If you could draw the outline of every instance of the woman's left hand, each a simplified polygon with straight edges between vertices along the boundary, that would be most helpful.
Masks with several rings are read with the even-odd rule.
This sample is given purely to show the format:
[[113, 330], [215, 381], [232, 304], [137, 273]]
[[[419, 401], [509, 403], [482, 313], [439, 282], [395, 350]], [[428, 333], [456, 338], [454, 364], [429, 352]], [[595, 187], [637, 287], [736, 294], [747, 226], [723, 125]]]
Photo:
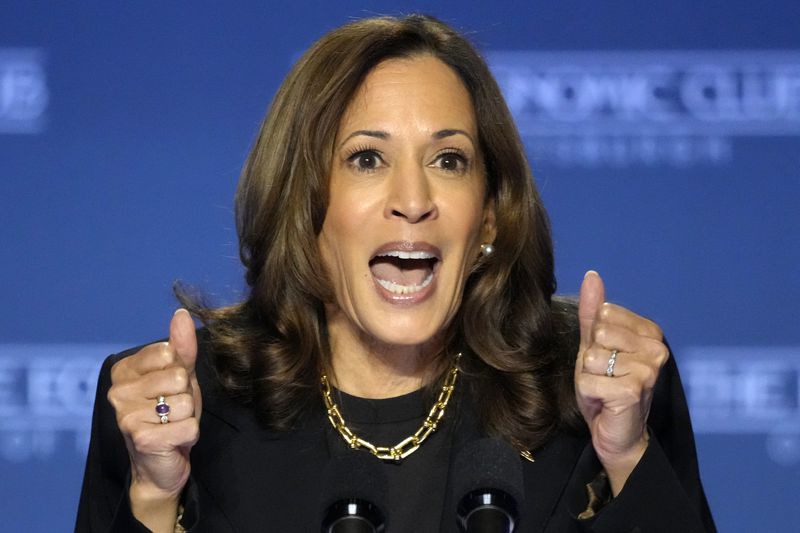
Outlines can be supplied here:
[[578, 406], [590, 430], [594, 449], [608, 475], [613, 495], [619, 493], [647, 447], [648, 436], [646, 425], [654, 386], [661, 368], [669, 357], [669, 352], [663, 341], [662, 331], [655, 323], [624, 308], [605, 302], [604, 284], [597, 272], [591, 271], [586, 274], [581, 287], [579, 305], [580, 345], [575, 368], [575, 387]]

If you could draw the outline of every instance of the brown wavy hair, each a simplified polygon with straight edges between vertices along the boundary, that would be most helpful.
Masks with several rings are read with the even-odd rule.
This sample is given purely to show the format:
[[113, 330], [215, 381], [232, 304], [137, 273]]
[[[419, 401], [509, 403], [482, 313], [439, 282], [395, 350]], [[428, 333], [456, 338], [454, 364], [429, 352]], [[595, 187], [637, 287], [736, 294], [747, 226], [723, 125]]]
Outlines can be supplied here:
[[298, 61], [276, 94], [242, 172], [236, 196], [236, 219], [241, 257], [250, 294], [241, 304], [220, 308], [206, 307], [179, 285], [175, 290], [181, 302], [206, 323], [216, 356], [215, 365], [225, 388], [244, 402], [254, 406], [268, 428], [283, 429], [294, 427], [305, 410], [320, 403], [319, 374], [328, 370], [330, 351], [326, 335], [324, 302], [334, 301], [316, 243], [326, 213], [329, 175], [338, 125], [351, 99], [367, 74], [383, 60], [429, 54], [453, 68], [470, 93], [476, 113], [480, 149], [484, 160], [488, 197], [495, 202], [497, 232], [494, 255], [477, 263], [466, 282], [461, 308], [447, 330], [444, 354], [464, 350], [463, 370], [485, 407], [479, 410], [485, 433], [503, 438], [521, 449], [536, 449], [559, 424], [577, 425], [571, 363], [574, 356], [575, 321], [572, 305], [553, 298], [556, 286], [548, 218], [533, 183], [522, 143], [498, 86], [484, 60], [464, 36], [431, 16], [415, 15], [402, 18], [383, 17], [360, 20], [341, 27], [320, 38]]

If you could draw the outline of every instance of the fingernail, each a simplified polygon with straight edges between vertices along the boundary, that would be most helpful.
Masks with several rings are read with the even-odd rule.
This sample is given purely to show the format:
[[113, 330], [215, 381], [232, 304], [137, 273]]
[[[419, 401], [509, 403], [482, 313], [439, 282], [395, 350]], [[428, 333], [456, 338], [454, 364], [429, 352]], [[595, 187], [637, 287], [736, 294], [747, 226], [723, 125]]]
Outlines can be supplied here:
[[591, 274], [600, 275], [594, 270], [589, 270], [585, 273], [584, 280]]

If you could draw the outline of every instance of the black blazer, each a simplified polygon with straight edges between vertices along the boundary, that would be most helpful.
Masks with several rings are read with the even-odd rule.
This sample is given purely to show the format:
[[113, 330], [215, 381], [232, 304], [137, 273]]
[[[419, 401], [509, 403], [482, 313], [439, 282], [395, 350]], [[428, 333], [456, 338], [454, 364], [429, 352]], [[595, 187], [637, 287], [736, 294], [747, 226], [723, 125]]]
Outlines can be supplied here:
[[[329, 423], [322, 408], [310, 415], [300, 429], [287, 432], [269, 431], [259, 424], [252, 410], [229, 399], [220, 389], [211, 370], [209, 348], [200, 334], [197, 371], [204, 402], [201, 424], [201, 438], [191, 452], [192, 473], [184, 495], [185, 511], [183, 524], [192, 532], [311, 532], [320, 530], [319, 477], [330, 456], [326, 434]], [[648, 449], [621, 492], [594, 517], [583, 521], [576, 518], [587, 506], [586, 485], [602, 470], [588, 438], [560, 433], [535, 454], [535, 462], [523, 461], [525, 496], [518, 533], [549, 532], [711, 532], [715, 529], [700, 480], [688, 411], [674, 359], [670, 358], [659, 377], [649, 420], [651, 437]], [[107, 358], [100, 373], [95, 404], [91, 438], [76, 525], [76, 532], [136, 532], [147, 531], [131, 514], [127, 492], [130, 476], [129, 459], [106, 394], [110, 386], [110, 367], [118, 360], [136, 351], [132, 350]], [[453, 435], [453, 449], [481, 436], [468, 401], [461, 402]], [[439, 532], [457, 532], [454, 503], [447, 503]]]

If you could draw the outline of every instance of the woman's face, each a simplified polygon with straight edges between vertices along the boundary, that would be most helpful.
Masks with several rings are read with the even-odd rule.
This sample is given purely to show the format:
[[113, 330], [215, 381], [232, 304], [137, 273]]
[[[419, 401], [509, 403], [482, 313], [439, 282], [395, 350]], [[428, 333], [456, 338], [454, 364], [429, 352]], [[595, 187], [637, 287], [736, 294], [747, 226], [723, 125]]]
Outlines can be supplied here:
[[470, 96], [455, 72], [433, 56], [423, 55], [414, 58], [385, 60], [368, 75], [348, 107], [337, 134], [331, 168], [329, 205], [318, 241], [322, 257], [334, 288], [336, 303], [327, 307], [328, 326], [335, 349], [350, 341], [408, 347], [433, 342], [459, 309], [465, 281], [483, 243], [494, 239], [494, 212], [485, 200], [485, 177], [478, 145], [476, 120]]

